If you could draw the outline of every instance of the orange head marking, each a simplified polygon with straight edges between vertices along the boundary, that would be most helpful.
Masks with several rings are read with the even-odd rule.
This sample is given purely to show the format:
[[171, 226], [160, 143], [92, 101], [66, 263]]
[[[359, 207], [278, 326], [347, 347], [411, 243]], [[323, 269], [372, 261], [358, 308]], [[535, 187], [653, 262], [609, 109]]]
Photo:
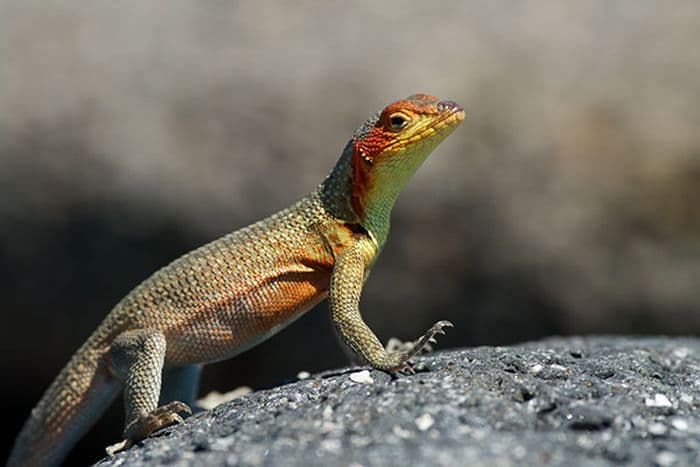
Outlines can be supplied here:
[[405, 183], [432, 150], [441, 141], [463, 120], [465, 115], [462, 107], [452, 101], [442, 101], [433, 96], [425, 94], [415, 94], [405, 99], [392, 103], [369, 119], [354, 135], [352, 143], [352, 190], [351, 201], [352, 209], [360, 219], [364, 219], [369, 204], [374, 201], [392, 203]]

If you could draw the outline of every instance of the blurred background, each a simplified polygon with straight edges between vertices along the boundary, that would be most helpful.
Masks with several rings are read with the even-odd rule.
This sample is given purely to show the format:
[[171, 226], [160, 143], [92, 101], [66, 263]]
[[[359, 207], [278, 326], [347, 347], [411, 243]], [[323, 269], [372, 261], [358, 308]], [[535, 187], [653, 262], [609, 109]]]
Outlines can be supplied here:
[[[417, 91], [463, 103], [469, 119], [430, 157], [397, 203], [389, 242], [362, 295], [365, 318], [381, 337], [415, 338], [439, 318], [456, 323], [437, 348], [512, 343], [557, 334], [698, 334], [700, 323], [700, 7], [696, 1], [532, 1], [332, 2], [162, 1], [143, 2], [71, 2], [1, 1], [0, 19], [0, 293], [3, 298], [0, 328], [3, 414], [7, 431], [17, 432], [33, 405], [72, 353], [123, 295], [156, 269], [193, 248], [284, 207], [313, 189], [332, 167], [351, 133], [379, 107]], [[323, 304], [279, 335], [241, 357], [206, 368], [201, 392], [247, 385], [260, 389], [292, 378], [301, 370], [317, 371], [345, 365]], [[101, 457], [103, 447], [120, 439], [122, 413], [117, 406], [75, 450], [68, 464], [83, 464]]]

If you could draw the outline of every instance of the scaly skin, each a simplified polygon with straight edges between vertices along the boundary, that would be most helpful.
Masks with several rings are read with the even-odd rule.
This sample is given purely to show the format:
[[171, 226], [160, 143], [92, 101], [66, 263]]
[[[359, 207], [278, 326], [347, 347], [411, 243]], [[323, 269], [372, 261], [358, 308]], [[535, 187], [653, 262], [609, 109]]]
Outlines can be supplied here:
[[358, 309], [363, 282], [387, 238], [391, 210], [400, 191], [432, 150], [465, 118], [462, 106], [420, 93], [394, 103], [369, 119], [350, 139], [333, 171], [316, 190], [289, 208], [192, 251], [153, 274], [119, 302], [51, 384], [19, 434], [9, 460], [9, 466], [57, 465], [122, 390], [126, 408], [123, 448], [165, 426], [182, 421], [177, 412], [187, 412], [195, 391], [199, 365], [232, 357], [266, 339], [328, 296], [332, 321], [343, 342], [363, 361], [376, 368], [393, 372], [411, 369], [408, 360], [451, 323], [439, 321], [408, 350], [388, 352], [363, 320]]

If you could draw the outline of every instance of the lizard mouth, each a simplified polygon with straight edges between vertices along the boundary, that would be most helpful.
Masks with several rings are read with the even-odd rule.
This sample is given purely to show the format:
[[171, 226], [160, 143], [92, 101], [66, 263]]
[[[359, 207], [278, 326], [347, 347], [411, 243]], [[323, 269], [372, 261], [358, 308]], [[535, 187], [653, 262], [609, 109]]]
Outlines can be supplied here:
[[444, 120], [446, 125], [460, 122], [464, 120], [466, 116], [463, 106], [462, 106], [452, 101], [445, 100], [447, 101], [439, 101], [437, 105], [438, 110], [442, 112], [448, 112], [441, 120], [438, 120], [437, 125]]

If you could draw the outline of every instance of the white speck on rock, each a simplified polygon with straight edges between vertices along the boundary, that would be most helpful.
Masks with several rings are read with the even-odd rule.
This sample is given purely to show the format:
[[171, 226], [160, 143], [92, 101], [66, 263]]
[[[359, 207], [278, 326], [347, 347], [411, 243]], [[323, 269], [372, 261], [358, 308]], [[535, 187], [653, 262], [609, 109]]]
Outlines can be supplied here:
[[645, 398], [645, 404], [650, 407], [672, 407], [672, 404], [666, 395], [660, 393], [656, 393], [653, 398]]
[[694, 402], [694, 400], [693, 395], [688, 394], [686, 393], [682, 393], [680, 396], [681, 401], [682, 401], [687, 404], [693, 404]]
[[297, 375], [297, 379], [302, 380], [308, 379], [311, 375], [310, 372], [306, 371], [300, 371]]
[[416, 427], [421, 431], [425, 431], [432, 427], [435, 422], [434, 418], [429, 413], [425, 413], [415, 419]]
[[321, 425], [320, 429], [323, 434], [328, 434], [333, 432], [337, 430], [338, 429], [338, 425], [332, 422], [328, 421], [324, 421]]
[[374, 384], [374, 379], [370, 376], [370, 372], [367, 370], [361, 370], [363, 371], [355, 372], [349, 375], [349, 378], [354, 382], [362, 384]]
[[673, 465], [678, 461], [676, 455], [671, 452], [667, 451], [662, 451], [656, 456], [655, 460], [655, 464], [661, 467], [669, 467]]
[[576, 444], [581, 447], [587, 450], [591, 449], [595, 446], [596, 442], [596, 440], [591, 436], [587, 434], [581, 434], [576, 440]]
[[648, 429], [649, 433], [656, 436], [661, 436], [667, 433], [667, 427], [662, 423], [658, 422], [654, 422], [649, 425]]
[[673, 355], [678, 358], [683, 359], [687, 357], [689, 355], [690, 351], [687, 347], [682, 347], [678, 348], [673, 351]]
[[398, 437], [404, 439], [408, 439], [412, 437], [412, 433], [408, 430], [403, 428], [398, 425], [395, 425], [392, 430], [393, 434]]
[[320, 446], [321, 450], [329, 452], [336, 452], [340, 451], [341, 447], [341, 441], [337, 439], [326, 439], [321, 442]]
[[538, 363], [529, 368], [529, 372], [534, 375], [539, 373], [543, 370], [544, 366]]
[[672, 419], [671, 424], [673, 428], [679, 431], [687, 431], [689, 426], [688, 423], [685, 419], [680, 418], [676, 418]]
[[214, 391], [209, 392], [208, 394], [196, 401], [197, 405], [207, 410], [210, 410], [219, 405], [244, 396], [248, 394], [252, 393], [252, 388], [245, 386], [241, 386], [225, 393]]
[[322, 414], [323, 418], [327, 420], [331, 418], [333, 414], [333, 409], [331, 405], [326, 405], [324, 408], [323, 412]]

